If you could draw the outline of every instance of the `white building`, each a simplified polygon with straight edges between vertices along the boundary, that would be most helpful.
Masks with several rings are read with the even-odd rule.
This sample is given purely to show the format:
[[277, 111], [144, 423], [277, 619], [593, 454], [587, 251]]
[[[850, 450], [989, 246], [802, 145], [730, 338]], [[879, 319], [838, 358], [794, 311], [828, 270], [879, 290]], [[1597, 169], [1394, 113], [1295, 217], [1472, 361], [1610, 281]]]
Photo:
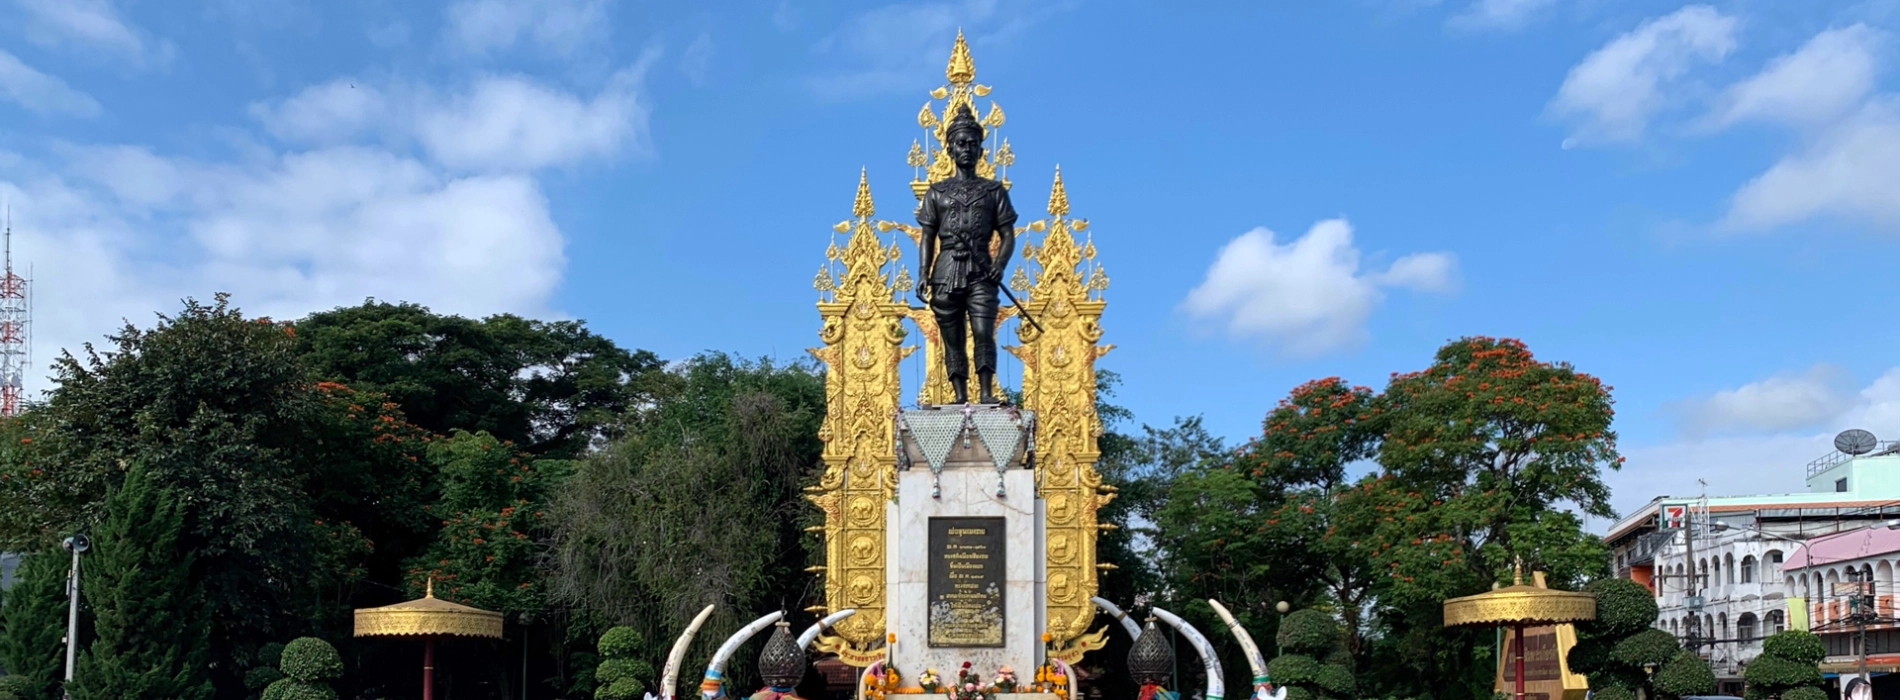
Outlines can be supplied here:
[[1805, 540], [1883, 524], [1900, 516], [1900, 455], [1889, 443], [1863, 457], [1832, 453], [1808, 465], [1808, 492], [1777, 495], [1697, 498], [1659, 497], [1611, 527], [1605, 536], [1617, 575], [1637, 581], [1654, 590], [1661, 613], [1657, 625], [1677, 635], [1711, 662], [1725, 694], [1740, 695], [1743, 666], [1761, 652], [1761, 639], [1800, 621], [1788, 610], [1788, 599], [1816, 593], [1783, 571], [1783, 565], [1806, 548]]

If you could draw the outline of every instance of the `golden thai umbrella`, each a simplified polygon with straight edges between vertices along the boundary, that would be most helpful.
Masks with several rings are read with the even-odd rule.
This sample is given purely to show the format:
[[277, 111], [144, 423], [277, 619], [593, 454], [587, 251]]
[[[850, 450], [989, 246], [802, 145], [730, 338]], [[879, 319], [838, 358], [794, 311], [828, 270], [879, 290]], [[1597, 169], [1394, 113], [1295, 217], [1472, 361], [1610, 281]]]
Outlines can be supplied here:
[[1520, 565], [1514, 584], [1482, 594], [1446, 600], [1443, 604], [1444, 626], [1448, 628], [1477, 626], [1488, 627], [1506, 626], [1514, 629], [1512, 650], [1515, 660], [1516, 699], [1523, 700], [1526, 690], [1524, 631], [1526, 627], [1574, 623], [1594, 620], [1596, 616], [1596, 600], [1593, 594], [1555, 590], [1524, 584]]
[[426, 583], [425, 598], [388, 606], [356, 610], [354, 614], [354, 637], [423, 637], [425, 644], [423, 671], [423, 700], [432, 700], [434, 661], [434, 642], [437, 637], [454, 636], [499, 639], [503, 636], [503, 617], [501, 613], [483, 610], [434, 598], [432, 578]]

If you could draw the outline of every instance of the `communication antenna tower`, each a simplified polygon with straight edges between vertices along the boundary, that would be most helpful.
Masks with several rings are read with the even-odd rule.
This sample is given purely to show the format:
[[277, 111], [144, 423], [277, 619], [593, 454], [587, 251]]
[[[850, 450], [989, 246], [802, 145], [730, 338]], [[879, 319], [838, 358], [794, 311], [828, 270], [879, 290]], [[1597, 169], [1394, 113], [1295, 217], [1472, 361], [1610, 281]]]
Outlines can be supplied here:
[[30, 363], [30, 315], [29, 280], [16, 274], [12, 265], [11, 248], [11, 212], [7, 207], [4, 234], [4, 271], [0, 276], [0, 417], [15, 417], [24, 409], [24, 374]]

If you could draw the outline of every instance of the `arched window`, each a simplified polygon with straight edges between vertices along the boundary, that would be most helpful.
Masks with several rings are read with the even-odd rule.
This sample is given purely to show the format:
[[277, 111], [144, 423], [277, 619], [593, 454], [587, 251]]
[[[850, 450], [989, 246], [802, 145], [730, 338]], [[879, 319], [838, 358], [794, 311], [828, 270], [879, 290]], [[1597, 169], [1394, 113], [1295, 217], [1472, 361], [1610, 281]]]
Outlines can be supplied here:
[[1729, 621], [1726, 612], [1718, 613], [1716, 630], [1719, 630], [1719, 639], [1726, 639], [1729, 635]]
[[1757, 561], [1752, 555], [1744, 557], [1741, 563], [1740, 578], [1740, 583], [1753, 583], [1756, 579], [1756, 573]]
[[1738, 641], [1745, 644], [1757, 637], [1757, 617], [1752, 613], [1743, 613], [1737, 619], [1737, 631]]
[[1709, 577], [1709, 563], [1707, 559], [1703, 559], [1699, 561], [1697, 570], [1695, 572], [1697, 579], [1695, 583], [1695, 588], [1700, 588], [1708, 586], [1712, 581]]
[[1859, 580], [1865, 582], [1871, 582], [1874, 580], [1873, 567], [1869, 564], [1863, 564], [1861, 567]]
[[1726, 573], [1725, 583], [1732, 584], [1736, 583], [1735, 561], [1732, 553], [1724, 555], [1724, 561]]
[[1706, 585], [1712, 588], [1721, 585], [1722, 581], [1722, 562], [1719, 556], [1711, 559], [1710, 576], [1706, 581]]
[[1785, 614], [1782, 610], [1772, 610], [1767, 613], [1768, 626], [1772, 633], [1778, 633], [1786, 630]]
[[1766, 560], [1771, 564], [1779, 568], [1784, 562], [1784, 555], [1782, 551], [1778, 550], [1770, 550], [1766, 555]]

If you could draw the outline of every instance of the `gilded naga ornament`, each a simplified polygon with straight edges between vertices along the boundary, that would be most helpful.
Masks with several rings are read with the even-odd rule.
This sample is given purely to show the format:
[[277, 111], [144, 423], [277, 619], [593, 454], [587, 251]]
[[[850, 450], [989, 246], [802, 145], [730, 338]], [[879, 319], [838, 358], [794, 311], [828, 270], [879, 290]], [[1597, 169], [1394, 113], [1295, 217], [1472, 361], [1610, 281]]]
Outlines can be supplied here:
[[907, 334], [902, 324], [907, 306], [894, 300], [895, 288], [890, 272], [895, 256], [881, 241], [872, 220], [874, 209], [866, 175], [861, 172], [852, 218], [833, 227], [851, 235], [837, 258], [843, 274], [818, 286], [826, 292], [817, 305], [822, 322], [819, 334], [825, 346], [808, 351], [826, 367], [827, 414], [820, 429], [825, 470], [819, 484], [807, 488], [808, 498], [825, 513], [826, 564], [815, 569], [825, 574], [825, 607], [832, 611], [856, 608], [857, 614], [838, 623], [831, 647], [843, 657], [873, 659], [884, 638], [885, 513], [896, 483], [895, 418], [899, 397], [898, 364], [911, 350], [900, 346]]

